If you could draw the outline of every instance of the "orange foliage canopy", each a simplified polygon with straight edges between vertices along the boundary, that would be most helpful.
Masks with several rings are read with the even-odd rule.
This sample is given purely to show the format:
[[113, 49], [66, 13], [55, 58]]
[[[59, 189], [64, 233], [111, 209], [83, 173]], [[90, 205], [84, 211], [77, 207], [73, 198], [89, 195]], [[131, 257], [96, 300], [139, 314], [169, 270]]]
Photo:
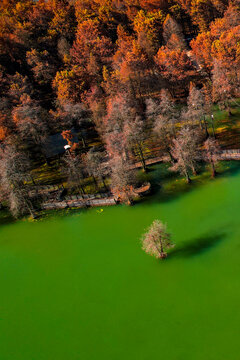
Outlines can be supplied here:
[[162, 46], [159, 50], [155, 58], [155, 61], [158, 66], [160, 71], [163, 76], [167, 78], [171, 81], [183, 81], [195, 75], [196, 75], [196, 70], [193, 64], [186, 51], [176, 50], [170, 50]]
[[140, 5], [143, 9], [150, 10], [166, 9], [168, 5], [168, 0], [140, 0]]

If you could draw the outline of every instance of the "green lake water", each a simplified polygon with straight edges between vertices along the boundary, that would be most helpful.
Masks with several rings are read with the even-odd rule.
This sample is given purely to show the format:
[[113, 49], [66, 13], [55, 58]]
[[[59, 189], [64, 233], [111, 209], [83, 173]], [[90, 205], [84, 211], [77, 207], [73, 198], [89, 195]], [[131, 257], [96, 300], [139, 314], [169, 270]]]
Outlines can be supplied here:
[[[221, 177], [184, 194], [162, 200], [159, 194], [133, 207], [120, 206], [105, 208], [102, 213], [93, 209], [33, 223], [22, 221], [0, 226], [0, 360], [149, 360], [154, 359], [177, 360], [239, 360], [240, 290], [240, 173], [236, 172]], [[167, 260], [160, 262], [145, 254], [141, 249], [139, 238], [154, 219], [160, 219], [167, 223], [176, 245]]]

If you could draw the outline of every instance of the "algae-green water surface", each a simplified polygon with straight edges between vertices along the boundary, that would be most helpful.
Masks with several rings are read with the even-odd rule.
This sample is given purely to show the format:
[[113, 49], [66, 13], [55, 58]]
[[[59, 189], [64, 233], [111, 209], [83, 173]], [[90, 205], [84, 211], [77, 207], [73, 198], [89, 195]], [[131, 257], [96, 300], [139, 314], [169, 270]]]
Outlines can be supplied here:
[[[0, 360], [144, 360], [155, 359], [178, 360], [214, 360], [239, 359], [240, 293], [240, 172], [211, 181], [189, 192], [163, 201], [157, 196], [133, 207], [121, 206], [106, 208], [101, 213], [94, 209], [34, 223], [22, 222], [0, 226]], [[160, 219], [167, 223], [177, 246], [166, 261], [160, 262], [146, 255], [141, 249], [139, 238], [154, 219]]]

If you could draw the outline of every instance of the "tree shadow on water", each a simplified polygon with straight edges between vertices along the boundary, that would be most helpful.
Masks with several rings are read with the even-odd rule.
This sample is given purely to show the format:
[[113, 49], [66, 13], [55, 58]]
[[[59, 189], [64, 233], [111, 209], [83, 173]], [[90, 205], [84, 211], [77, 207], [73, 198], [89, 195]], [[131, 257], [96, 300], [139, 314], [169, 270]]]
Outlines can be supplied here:
[[204, 235], [200, 237], [196, 238], [191, 241], [185, 243], [178, 247], [175, 247], [169, 254], [169, 258], [176, 257], [186, 257], [184, 258], [196, 256], [208, 251], [219, 244], [226, 236], [226, 233], [222, 232], [221, 233], [209, 234]]

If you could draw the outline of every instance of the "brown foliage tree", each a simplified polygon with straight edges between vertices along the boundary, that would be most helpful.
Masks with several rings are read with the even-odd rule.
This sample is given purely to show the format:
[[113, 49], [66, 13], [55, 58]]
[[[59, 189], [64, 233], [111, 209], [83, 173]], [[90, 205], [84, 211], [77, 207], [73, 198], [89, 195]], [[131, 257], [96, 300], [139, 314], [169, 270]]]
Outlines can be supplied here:
[[216, 165], [219, 160], [219, 156], [221, 152], [220, 149], [219, 145], [216, 140], [212, 139], [213, 138], [209, 138], [204, 142], [205, 158], [208, 163], [209, 163], [211, 167], [212, 177], [215, 177], [216, 175]]
[[181, 130], [176, 139], [173, 140], [172, 154], [176, 162], [171, 168], [172, 171], [178, 171], [184, 175], [188, 184], [191, 180], [190, 177], [190, 170], [196, 176], [196, 167], [197, 163], [201, 156], [199, 149], [199, 138], [198, 134], [196, 130], [186, 127]]
[[115, 157], [110, 160], [111, 176], [111, 190], [117, 200], [126, 204], [131, 205], [133, 201], [137, 194], [135, 193], [134, 188], [136, 181], [136, 174], [134, 170], [131, 170], [131, 164], [127, 161], [119, 157]]
[[32, 216], [34, 217], [33, 205], [30, 198], [29, 193], [29, 187], [28, 183], [30, 175], [30, 163], [28, 157], [24, 154], [20, 152], [12, 145], [8, 145], [1, 151], [0, 160], [0, 182], [10, 209], [13, 215], [17, 217], [28, 212]]
[[142, 241], [142, 249], [148, 254], [158, 259], [163, 259], [167, 257], [167, 251], [168, 249], [173, 247], [174, 245], [171, 240], [171, 236], [170, 235], [167, 231], [166, 225], [164, 225], [161, 221], [157, 220], [155, 220], [148, 229], [146, 233], [142, 236], [141, 243]]

